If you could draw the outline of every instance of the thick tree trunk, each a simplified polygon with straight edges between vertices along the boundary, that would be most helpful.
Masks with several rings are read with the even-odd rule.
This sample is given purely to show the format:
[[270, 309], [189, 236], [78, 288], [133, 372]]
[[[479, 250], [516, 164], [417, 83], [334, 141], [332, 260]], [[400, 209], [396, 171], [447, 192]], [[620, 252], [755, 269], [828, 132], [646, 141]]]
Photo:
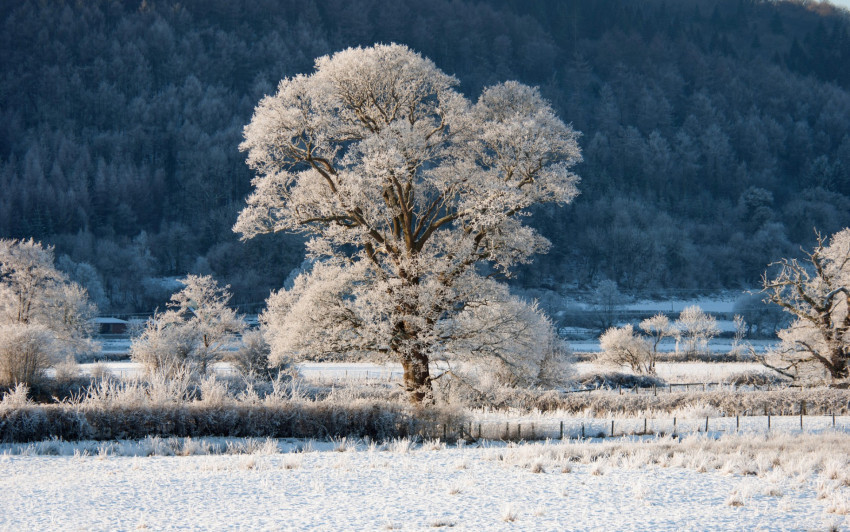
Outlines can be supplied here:
[[850, 368], [848, 368], [848, 358], [842, 347], [835, 348], [830, 359], [830, 363], [827, 367], [833, 380], [841, 380], [847, 378], [850, 373]]
[[398, 355], [401, 360], [404, 372], [403, 377], [404, 386], [412, 403], [417, 405], [429, 403], [433, 402], [432, 381], [430, 374], [428, 357], [420, 353], [403, 353]]

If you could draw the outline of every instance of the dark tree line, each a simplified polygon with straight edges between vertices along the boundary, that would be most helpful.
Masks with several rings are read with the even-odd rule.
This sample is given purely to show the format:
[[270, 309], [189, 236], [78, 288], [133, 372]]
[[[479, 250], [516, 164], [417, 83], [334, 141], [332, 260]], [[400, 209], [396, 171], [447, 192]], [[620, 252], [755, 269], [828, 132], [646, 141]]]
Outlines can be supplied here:
[[510, 78], [537, 85], [563, 118], [583, 133], [582, 196], [567, 209], [542, 209], [532, 221], [556, 246], [524, 270], [517, 281], [527, 287], [591, 284], [609, 278], [625, 288], [717, 288], [755, 285], [766, 264], [813, 242], [815, 226], [826, 235], [850, 224], [850, 18], [844, 11], [813, 3], [706, 0], [677, 1], [565, 0], [560, 2], [415, 0], [102, 1], [23, 1], [0, 3], [0, 237], [35, 237], [55, 244], [62, 265], [116, 310], [146, 309], [162, 303], [173, 288], [154, 281], [157, 277], [211, 273], [233, 285], [235, 302], [261, 302], [303, 259], [299, 240], [262, 239], [240, 244], [230, 230], [252, 178], [237, 147], [255, 104], [283, 77], [311, 70], [313, 58], [350, 46], [393, 41], [408, 44], [460, 79], [465, 93], [476, 94], [484, 86]]

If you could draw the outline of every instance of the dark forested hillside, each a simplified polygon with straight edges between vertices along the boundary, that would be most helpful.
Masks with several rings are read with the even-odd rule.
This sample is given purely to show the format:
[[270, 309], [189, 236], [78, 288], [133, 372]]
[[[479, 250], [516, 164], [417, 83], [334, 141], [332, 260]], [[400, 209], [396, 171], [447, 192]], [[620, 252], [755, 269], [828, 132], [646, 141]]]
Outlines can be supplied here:
[[304, 250], [297, 237], [268, 237], [241, 244], [231, 230], [252, 178], [237, 147], [255, 104], [283, 77], [311, 70], [314, 58], [346, 47], [393, 41], [407, 44], [462, 81], [461, 89], [473, 97], [487, 85], [510, 78], [539, 86], [564, 119], [583, 132], [582, 194], [570, 207], [537, 211], [532, 222], [555, 243], [552, 252], [521, 271], [516, 281], [526, 286], [585, 286], [610, 278], [626, 289], [665, 288], [712, 289], [752, 285], [767, 263], [812, 242], [815, 228], [827, 234], [850, 224], [850, 19], [848, 13], [823, 4], [740, 0], [636, 1], [626, 0], [565, 0], [560, 2], [427, 0], [315, 0], [19, 1], [0, 4], [0, 237], [32, 237], [55, 244], [63, 266], [113, 311], [143, 310], [162, 303], [166, 289], [154, 278], [208, 272], [233, 285], [239, 303], [259, 302], [301, 262]]

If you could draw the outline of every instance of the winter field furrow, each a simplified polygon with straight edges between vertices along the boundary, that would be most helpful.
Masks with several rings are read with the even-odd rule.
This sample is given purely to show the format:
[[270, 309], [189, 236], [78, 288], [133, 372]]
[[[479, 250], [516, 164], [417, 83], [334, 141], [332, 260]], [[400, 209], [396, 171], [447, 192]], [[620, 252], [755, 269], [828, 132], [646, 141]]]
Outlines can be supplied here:
[[293, 453], [260, 447], [253, 454], [137, 457], [117, 456], [107, 450], [98, 455], [42, 456], [3, 454], [0, 458], [0, 529], [11, 530], [244, 529], [261, 530], [426, 530], [448, 526], [463, 530], [777, 530], [842, 529], [849, 506], [848, 436], [828, 433], [798, 436], [705, 438], [628, 440], [448, 448], [437, 442], [416, 445], [403, 441], [380, 446], [362, 444], [305, 444], [307, 452]]

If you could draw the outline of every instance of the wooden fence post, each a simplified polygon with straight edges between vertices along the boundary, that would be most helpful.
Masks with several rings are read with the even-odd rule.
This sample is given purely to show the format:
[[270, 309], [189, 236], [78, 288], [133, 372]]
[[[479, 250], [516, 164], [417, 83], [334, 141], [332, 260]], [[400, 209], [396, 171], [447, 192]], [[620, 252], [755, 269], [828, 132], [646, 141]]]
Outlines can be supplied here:
[[563, 420], [561, 421], [560, 422], [560, 439], [563, 440], [564, 438], [564, 424]]

